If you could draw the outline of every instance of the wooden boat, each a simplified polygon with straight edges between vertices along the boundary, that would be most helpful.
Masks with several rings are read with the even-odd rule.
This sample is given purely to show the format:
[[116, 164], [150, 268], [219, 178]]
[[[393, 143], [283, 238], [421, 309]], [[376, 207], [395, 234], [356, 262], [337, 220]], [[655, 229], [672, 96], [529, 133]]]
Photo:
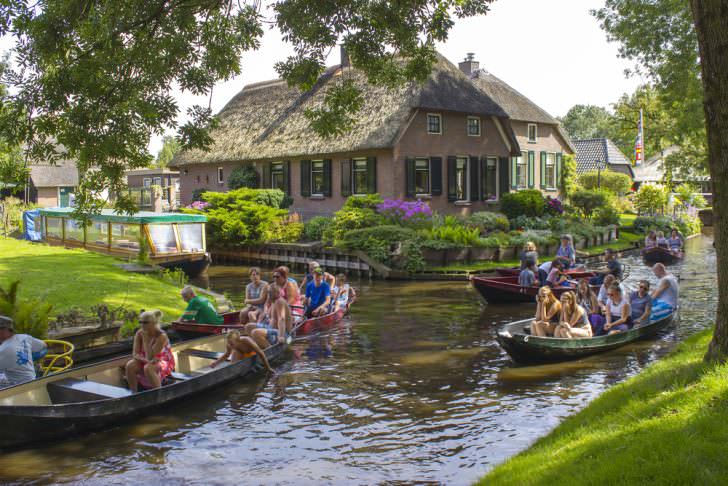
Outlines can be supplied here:
[[[563, 272], [573, 279], [588, 278], [595, 276], [595, 272], [589, 271], [582, 267], [580, 268], [566, 270]], [[517, 267], [512, 267], [506, 268], [502, 267], [500, 268], [496, 268], [495, 272], [500, 276], [506, 277], [519, 276], [521, 270]]]
[[[170, 404], [257, 371], [255, 355], [235, 363], [225, 362], [214, 368], [209, 365], [226, 350], [225, 336], [214, 335], [174, 345], [172, 349], [176, 360], [176, 369], [168, 383], [157, 389], [143, 391], [135, 394], [125, 387], [124, 366], [131, 356], [123, 357], [55, 374], [22, 384], [0, 390], [0, 448], [8, 448], [30, 443], [59, 439], [108, 427], [160, 408], [169, 411]], [[265, 349], [268, 360], [272, 362], [282, 357], [288, 344], [280, 343]]]
[[666, 264], [672, 264], [681, 260], [683, 256], [682, 252], [677, 254], [673, 253], [668, 249], [660, 247], [654, 247], [650, 248], [646, 248], [641, 251], [642, 256], [644, 261], [649, 264], [661, 263]]
[[[496, 303], [534, 302], [540, 286], [530, 286], [526, 287], [518, 284], [518, 277], [510, 277], [471, 277], [470, 281], [473, 286], [488, 303]], [[565, 292], [576, 289], [568, 287], [556, 287], [551, 290], [558, 299]], [[592, 286], [592, 289], [598, 292], [600, 286]]]
[[532, 336], [526, 332], [532, 319], [521, 320], [507, 325], [497, 333], [497, 339], [502, 348], [516, 361], [520, 363], [539, 363], [572, 360], [615, 349], [631, 342], [652, 336], [669, 326], [673, 320], [674, 313], [660, 319], [649, 323], [643, 326], [635, 327], [626, 332], [589, 338], [567, 339]]
[[[239, 320], [239, 311], [223, 313], [224, 323], [220, 325], [201, 324], [177, 320], [172, 322], [172, 328], [180, 337], [184, 339], [197, 337], [205, 335], [226, 333], [233, 330], [243, 331], [245, 327]], [[322, 316], [308, 319], [293, 324], [297, 327], [297, 335], [307, 334], [324, 331], [328, 330], [342, 320], [344, 316], [348, 311], [348, 307]]]

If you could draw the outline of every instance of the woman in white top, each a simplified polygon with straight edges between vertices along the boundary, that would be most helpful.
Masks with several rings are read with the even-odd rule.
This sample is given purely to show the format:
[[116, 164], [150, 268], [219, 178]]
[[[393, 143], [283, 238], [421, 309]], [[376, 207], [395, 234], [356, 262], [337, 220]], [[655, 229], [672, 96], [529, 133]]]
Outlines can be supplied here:
[[561, 297], [561, 313], [560, 322], [554, 333], [554, 337], [561, 338], [585, 338], [592, 337], [592, 329], [587, 317], [587, 313], [583, 307], [577, 304], [575, 292], [565, 292]]
[[603, 330], [609, 334], [628, 331], [632, 327], [631, 308], [629, 303], [623, 296], [621, 287], [615, 284], [610, 287], [608, 291], [608, 299], [606, 309], [606, 323]]

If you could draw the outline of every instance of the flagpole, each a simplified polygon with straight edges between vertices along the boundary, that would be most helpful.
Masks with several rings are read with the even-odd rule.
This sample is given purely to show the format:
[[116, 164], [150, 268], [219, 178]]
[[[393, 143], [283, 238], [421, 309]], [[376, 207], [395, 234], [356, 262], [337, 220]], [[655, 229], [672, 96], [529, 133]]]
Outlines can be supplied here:
[[645, 154], [645, 148], [644, 129], [643, 110], [644, 109], [640, 108], [640, 137], [642, 148], [642, 156], [640, 162], [641, 164], [644, 160]]

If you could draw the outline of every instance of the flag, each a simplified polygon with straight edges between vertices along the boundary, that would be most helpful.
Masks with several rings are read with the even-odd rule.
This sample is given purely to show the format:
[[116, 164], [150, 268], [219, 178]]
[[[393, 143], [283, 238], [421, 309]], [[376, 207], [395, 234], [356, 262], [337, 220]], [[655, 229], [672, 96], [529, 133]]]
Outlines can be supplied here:
[[633, 165], [640, 165], [643, 161], [644, 144], [643, 127], [643, 113], [640, 109], [640, 113], [637, 130], [638, 131], [634, 147], [634, 158]]

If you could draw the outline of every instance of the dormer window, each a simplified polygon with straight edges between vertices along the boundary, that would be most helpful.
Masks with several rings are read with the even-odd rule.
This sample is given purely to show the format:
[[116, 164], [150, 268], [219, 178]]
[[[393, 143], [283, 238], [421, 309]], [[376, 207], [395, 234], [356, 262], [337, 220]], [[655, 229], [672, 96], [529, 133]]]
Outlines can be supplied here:
[[479, 117], [468, 116], [467, 121], [467, 132], [468, 136], [481, 136], [481, 121]]
[[427, 130], [428, 134], [442, 134], [442, 119], [440, 114], [427, 114]]
[[531, 143], [535, 143], [537, 140], [537, 125], [535, 124], [528, 124], [528, 142]]

